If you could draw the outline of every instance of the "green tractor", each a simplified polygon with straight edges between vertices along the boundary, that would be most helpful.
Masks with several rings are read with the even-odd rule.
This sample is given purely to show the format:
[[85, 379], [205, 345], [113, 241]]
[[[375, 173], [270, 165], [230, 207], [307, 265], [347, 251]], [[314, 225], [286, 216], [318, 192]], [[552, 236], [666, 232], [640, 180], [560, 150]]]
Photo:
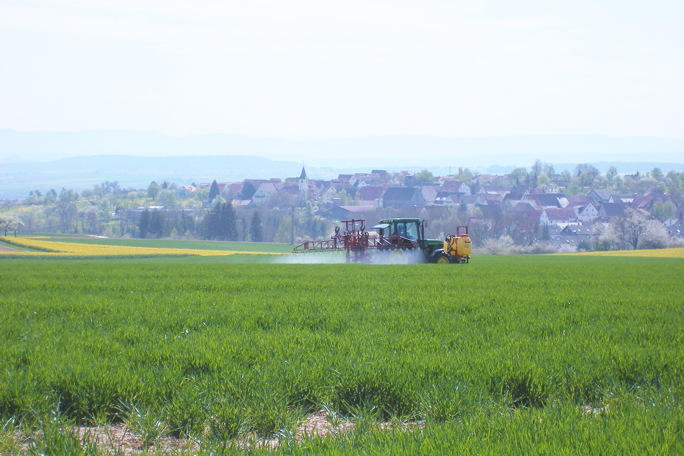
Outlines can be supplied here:
[[416, 218], [393, 218], [381, 220], [379, 224], [372, 228], [378, 232], [376, 247], [379, 251], [390, 250], [394, 252], [421, 251], [426, 262], [442, 264], [455, 263], [468, 263], [472, 248], [467, 226], [458, 226], [455, 235], [449, 235], [444, 241], [436, 239], [425, 239], [425, 232], [426, 222]]

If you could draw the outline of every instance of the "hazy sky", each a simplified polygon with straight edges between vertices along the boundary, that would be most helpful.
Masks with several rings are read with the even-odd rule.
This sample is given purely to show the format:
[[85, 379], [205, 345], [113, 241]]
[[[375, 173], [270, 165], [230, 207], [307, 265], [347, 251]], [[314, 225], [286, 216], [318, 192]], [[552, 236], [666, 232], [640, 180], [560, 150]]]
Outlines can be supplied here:
[[35, 0], [0, 0], [0, 129], [74, 131], [100, 129], [150, 130], [178, 136], [214, 132], [236, 133], [256, 137], [278, 136], [293, 139], [316, 139], [394, 134], [418, 134], [444, 137], [594, 133], [616, 136], [646, 135], [684, 138], [684, 1], [574, 0], [552, 1], [311, 1]]

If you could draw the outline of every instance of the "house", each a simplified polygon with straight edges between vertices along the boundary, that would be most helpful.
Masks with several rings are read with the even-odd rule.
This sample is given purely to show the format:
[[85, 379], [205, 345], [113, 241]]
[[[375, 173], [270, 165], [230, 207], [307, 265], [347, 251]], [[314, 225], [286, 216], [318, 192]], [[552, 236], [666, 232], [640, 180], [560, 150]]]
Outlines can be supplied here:
[[[463, 205], [467, 207], [471, 207], [475, 206], [478, 198], [478, 195], [466, 195], [460, 197], [460, 201], [456, 204]], [[452, 200], [454, 197], [454, 195], [452, 195]]]
[[509, 194], [513, 194], [520, 195], [521, 199], [525, 194], [530, 193], [530, 189], [527, 185], [523, 185], [522, 184], [518, 185], [513, 185]]
[[523, 196], [523, 200], [527, 201], [534, 202], [533, 207], [535, 205], [541, 209], [552, 208], [564, 208], [559, 198], [566, 196], [562, 194], [528, 194]]
[[331, 202], [332, 200], [335, 196], [337, 192], [338, 191], [333, 183], [330, 183], [328, 186], [323, 189], [320, 193], [321, 202], [325, 204], [326, 203]]
[[392, 176], [385, 170], [373, 170], [372, 169], [371, 174], [376, 175], [378, 176], [380, 184], [381, 183], [388, 183], [391, 179], [392, 181]]
[[252, 198], [255, 204], [264, 204], [281, 190], [283, 184], [277, 184], [270, 182], [264, 182], [259, 185]]
[[551, 208], [543, 210], [546, 214], [549, 225], [558, 225], [571, 223], [577, 221], [577, 216], [575, 212], [572, 208]]
[[630, 195], [622, 195], [612, 194], [608, 202], [611, 203], [631, 203], [637, 195], [634, 194]]
[[596, 202], [601, 203], [609, 203], [612, 195], [612, 190], [604, 189], [592, 189], [588, 195], [595, 199]]
[[218, 184], [220, 194], [224, 199], [228, 200], [232, 200], [233, 198], [241, 196], [243, 184], [239, 182], [237, 183], [222, 183]]
[[483, 185], [477, 193], [480, 194], [490, 194], [497, 193], [502, 195], [502, 196], [510, 192], [512, 188], [511, 186], [503, 186], [487, 185]]
[[602, 219], [606, 219], [623, 216], [625, 215], [625, 210], [631, 206], [625, 203], [603, 203], [599, 209], [598, 213], [598, 217]]
[[381, 203], [382, 197], [385, 191], [385, 187], [381, 186], [362, 186], [357, 189], [357, 194], [359, 198], [360, 205], [370, 205], [374, 206], [379, 207]]
[[533, 221], [538, 225], [549, 225], [549, 221], [545, 211], [541, 210], [533, 210], [531, 211], [527, 211], [523, 212], [523, 216], [527, 219]]
[[667, 224], [664, 224], [666, 229], [668, 230], [668, 234], [673, 237], [684, 238], [684, 220], [680, 218], [669, 220], [668, 219]]
[[420, 190], [423, 197], [426, 205], [434, 205], [440, 187], [432, 185], [425, 185], [420, 187]]
[[596, 203], [596, 199], [588, 195], [571, 195], [567, 197], [569, 204], [569, 205], [574, 206], [580, 204]]
[[479, 193], [475, 195], [476, 199], [476, 205], [480, 206], [495, 205], [499, 206], [502, 202], [504, 197], [500, 194], [496, 193], [484, 194]]
[[590, 203], [583, 205], [579, 205], [572, 207], [579, 221], [591, 221], [595, 220], [598, 216], [598, 210], [595, 205], [595, 203]]
[[269, 181], [265, 179], [245, 179], [242, 186], [241, 193], [241, 199], [246, 200], [251, 200], [254, 195], [261, 184]]
[[510, 212], [517, 213], [524, 213], [530, 211], [538, 210], [541, 211], [541, 209], [536, 208], [528, 201], [511, 201], [508, 203], [510, 206]]
[[467, 195], [471, 195], [471, 191], [468, 185], [461, 181], [447, 181], [442, 184], [441, 191], [445, 192], [454, 193], [461, 193]]
[[349, 182], [352, 186], [359, 187], [370, 185], [373, 186], [377, 186], [380, 179], [379, 175], [371, 173], [372, 174], [362, 173], [355, 173], [349, 180]]
[[442, 191], [437, 193], [433, 202], [434, 205], [448, 207], [452, 207], [460, 204], [461, 197], [459, 193], [451, 193]]
[[389, 207], [398, 208], [408, 206], [422, 206], [425, 204], [425, 200], [419, 188], [412, 187], [408, 188], [402, 187], [388, 187], [382, 198], [381, 207]]
[[488, 174], [482, 174], [474, 177], [471, 182], [475, 185], [485, 185], [490, 184], [500, 178], [502, 177], [500, 176]]

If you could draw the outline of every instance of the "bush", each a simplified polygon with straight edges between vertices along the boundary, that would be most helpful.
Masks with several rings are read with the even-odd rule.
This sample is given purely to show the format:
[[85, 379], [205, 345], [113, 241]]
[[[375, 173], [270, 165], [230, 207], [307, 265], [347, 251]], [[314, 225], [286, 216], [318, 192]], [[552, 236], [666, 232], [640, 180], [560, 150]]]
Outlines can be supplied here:
[[520, 247], [515, 247], [512, 249], [512, 253], [519, 254], [549, 254], [558, 253], [558, 249], [550, 244], [543, 243], [539, 243], [530, 246]]
[[511, 237], [506, 235], [502, 235], [499, 239], [495, 239], [491, 238], [484, 241], [483, 248], [486, 253], [493, 255], [504, 254], [508, 253], [514, 247], [514, 243]]
[[669, 248], [684, 248], [684, 238], [673, 237], [670, 241], [668, 245]]
[[639, 238], [637, 248], [640, 249], [659, 249], [666, 248], [670, 241], [669, 235], [662, 223], [656, 220], [650, 220], [645, 223], [644, 232]]

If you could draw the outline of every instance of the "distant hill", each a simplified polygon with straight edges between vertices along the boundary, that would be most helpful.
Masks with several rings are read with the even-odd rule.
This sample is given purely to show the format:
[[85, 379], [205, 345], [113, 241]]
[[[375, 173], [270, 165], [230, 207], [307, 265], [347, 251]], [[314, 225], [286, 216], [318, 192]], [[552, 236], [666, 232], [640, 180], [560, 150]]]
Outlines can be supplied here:
[[454, 166], [483, 167], [491, 165], [529, 166], [535, 158], [556, 163], [611, 161], [640, 162], [644, 161], [684, 163], [684, 139], [649, 137], [611, 137], [599, 135], [566, 135], [445, 138], [411, 135], [400, 135], [321, 140], [289, 140], [281, 138], [251, 138], [239, 135], [222, 133], [180, 137], [174, 137], [154, 132], [110, 131], [56, 132], [20, 132], [0, 128], [0, 162], [35, 160], [44, 161], [70, 157], [101, 155], [120, 155], [154, 157], [185, 156], [251, 156], [264, 157], [274, 160], [303, 161], [312, 166], [350, 167], [356, 165], [361, 157], [366, 166]]
[[24, 198], [30, 190], [68, 187], [81, 190], [104, 181], [118, 181], [123, 188], [145, 188], [151, 180], [168, 180], [181, 184], [212, 181], [240, 181], [246, 178], [298, 177], [303, 161], [311, 178], [330, 179], [341, 173], [368, 172], [374, 169], [417, 171], [426, 167], [438, 175], [445, 175], [461, 166], [481, 172], [503, 174], [519, 166], [529, 167], [536, 158], [555, 164], [556, 171], [573, 170], [577, 163], [592, 163], [603, 173], [614, 164], [620, 173], [646, 172], [657, 166], [664, 171], [684, 171], [684, 139], [637, 137], [611, 137], [596, 135], [568, 135], [468, 138], [443, 138], [405, 135], [311, 141], [293, 141], [280, 138], [251, 138], [230, 134], [214, 134], [179, 138], [151, 132], [112, 131], [56, 132], [20, 132], [0, 128], [0, 198]]

